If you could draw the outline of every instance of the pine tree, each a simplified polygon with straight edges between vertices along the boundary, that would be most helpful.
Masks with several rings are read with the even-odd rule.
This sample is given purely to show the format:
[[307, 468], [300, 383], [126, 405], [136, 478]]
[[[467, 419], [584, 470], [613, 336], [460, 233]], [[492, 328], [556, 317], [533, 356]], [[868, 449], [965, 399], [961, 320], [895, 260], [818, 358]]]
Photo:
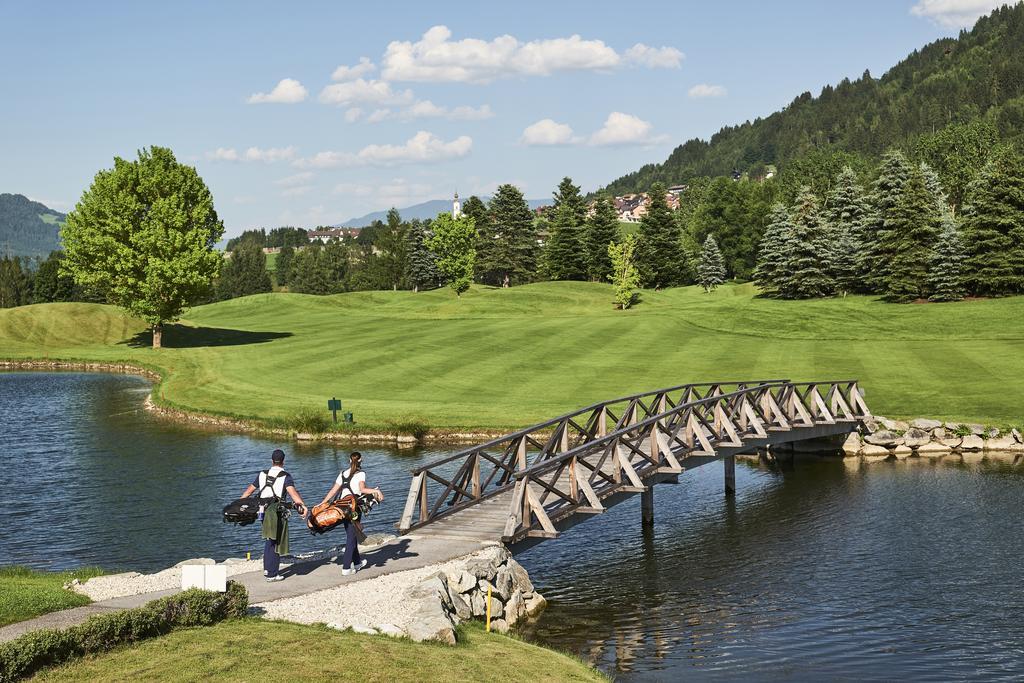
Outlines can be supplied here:
[[792, 227], [782, 274], [778, 281], [779, 297], [791, 299], [802, 299], [829, 296], [833, 290], [833, 285], [827, 271], [827, 235], [819, 211], [817, 200], [810, 187], [804, 186], [800, 191], [791, 215]]
[[963, 214], [963, 238], [967, 248], [965, 285], [970, 293], [982, 296], [1001, 296], [1024, 293], [1024, 160], [1015, 149], [1003, 149], [995, 153], [975, 180], [968, 186]]
[[624, 310], [630, 308], [637, 300], [640, 283], [640, 276], [635, 264], [635, 258], [637, 239], [636, 234], [629, 234], [621, 243], [609, 242], [607, 249], [608, 256], [613, 269], [607, 278], [612, 281], [615, 292], [614, 303], [616, 307]]
[[958, 301], [963, 299], [965, 294], [963, 278], [964, 247], [951, 212], [946, 211], [933, 253], [929, 271], [929, 288], [931, 292], [929, 300], [935, 302]]
[[433, 253], [426, 244], [428, 233], [422, 222], [414, 219], [409, 225], [406, 235], [407, 241], [408, 264], [407, 278], [416, 292], [422, 289], [431, 289], [437, 286], [439, 276], [436, 265], [436, 259]]
[[611, 275], [613, 266], [608, 247], [610, 243], [615, 242], [619, 237], [617, 214], [611, 196], [602, 191], [597, 194], [593, 208], [593, 212], [586, 221], [584, 242], [587, 254], [587, 272], [592, 281], [604, 281]]
[[681, 247], [681, 237], [678, 225], [668, 206], [663, 185], [656, 183], [650, 189], [647, 210], [641, 219], [638, 235], [637, 265], [646, 286], [658, 288], [679, 284], [686, 259]]
[[495, 285], [501, 285], [500, 261], [498, 239], [495, 232], [493, 219], [487, 206], [478, 196], [472, 195], [462, 204], [462, 215], [472, 218], [476, 229], [475, 250], [476, 254], [474, 271], [477, 281], [484, 284]]
[[488, 256], [491, 260], [480, 265], [497, 278], [496, 284], [519, 284], [529, 282], [536, 277], [538, 247], [533, 215], [521, 191], [510, 183], [499, 186], [489, 206], [489, 214], [493, 224], [493, 235], [495, 249]]
[[884, 291], [891, 261], [894, 255], [887, 247], [892, 243], [887, 234], [892, 228], [891, 223], [893, 212], [912, 169], [900, 150], [890, 150], [883, 156], [879, 170], [879, 176], [874, 184], [870, 198], [872, 216], [864, 223], [864, 247], [861, 253], [858, 269], [867, 286], [868, 291], [880, 293]]
[[919, 165], [919, 169], [924, 179], [925, 187], [932, 199], [936, 216], [944, 216], [950, 209], [948, 196], [937, 173], [927, 163], [923, 162]]
[[785, 273], [785, 268], [788, 261], [788, 253], [793, 228], [788, 209], [781, 203], [777, 203], [772, 206], [769, 216], [769, 221], [760, 243], [757, 265], [754, 274], [754, 280], [764, 294], [771, 297], [779, 296], [779, 287]]
[[244, 240], [234, 249], [224, 265], [216, 285], [217, 299], [229, 299], [272, 291], [272, 283], [270, 274], [267, 270], [266, 256], [257, 242], [252, 240]]
[[587, 274], [586, 253], [584, 247], [584, 228], [586, 209], [579, 187], [573, 184], [571, 178], [565, 177], [560, 183], [557, 191], [553, 194], [554, 204], [550, 213], [552, 217], [550, 238], [545, 246], [544, 260], [546, 274], [553, 280], [584, 280]]
[[845, 166], [836, 178], [835, 184], [829, 195], [824, 217], [828, 227], [829, 239], [829, 268], [836, 290], [844, 294], [851, 291], [866, 292], [867, 287], [862, 278], [859, 266], [863, 259], [863, 248], [865, 223], [871, 219], [871, 208], [857, 179], [856, 174], [850, 166]]
[[891, 211], [887, 230], [883, 234], [881, 244], [886, 253], [893, 254], [886, 276], [883, 293], [887, 301], [906, 302], [928, 296], [928, 270], [932, 260], [932, 248], [936, 241], [939, 225], [935, 199], [926, 187], [924, 175], [920, 169], [914, 169], [904, 185], [899, 199]]
[[702, 247], [698, 269], [698, 282], [707, 293], [724, 283], [726, 274], [724, 260], [716, 242], [713, 236], [709, 234]]
[[275, 274], [275, 280], [278, 287], [288, 286], [292, 261], [296, 251], [294, 247], [286, 244], [281, 249], [277, 256]]

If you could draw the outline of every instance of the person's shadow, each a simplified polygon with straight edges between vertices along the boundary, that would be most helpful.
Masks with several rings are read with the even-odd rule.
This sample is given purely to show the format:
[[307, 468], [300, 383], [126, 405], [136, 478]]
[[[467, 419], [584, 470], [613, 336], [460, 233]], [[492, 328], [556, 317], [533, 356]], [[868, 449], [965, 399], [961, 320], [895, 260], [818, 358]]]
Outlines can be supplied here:
[[[419, 556], [419, 554], [408, 550], [412, 540], [403, 538], [365, 552], [361, 551], [361, 555], [368, 560], [367, 568], [385, 566], [390, 562]], [[339, 552], [336, 557], [323, 559], [318, 561], [293, 564], [287, 568], [282, 570], [281, 574], [286, 577], [308, 575], [320, 567], [330, 564], [341, 565], [343, 553]]]

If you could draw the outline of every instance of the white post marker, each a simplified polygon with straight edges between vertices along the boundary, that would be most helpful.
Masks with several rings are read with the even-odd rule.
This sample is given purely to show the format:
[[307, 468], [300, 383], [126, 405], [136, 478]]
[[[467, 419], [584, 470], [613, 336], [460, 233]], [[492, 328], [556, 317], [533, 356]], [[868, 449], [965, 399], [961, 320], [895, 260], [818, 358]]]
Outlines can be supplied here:
[[226, 592], [226, 582], [227, 578], [226, 571], [227, 567], [223, 565], [183, 565], [182, 570], [182, 589], [198, 588], [216, 592]]

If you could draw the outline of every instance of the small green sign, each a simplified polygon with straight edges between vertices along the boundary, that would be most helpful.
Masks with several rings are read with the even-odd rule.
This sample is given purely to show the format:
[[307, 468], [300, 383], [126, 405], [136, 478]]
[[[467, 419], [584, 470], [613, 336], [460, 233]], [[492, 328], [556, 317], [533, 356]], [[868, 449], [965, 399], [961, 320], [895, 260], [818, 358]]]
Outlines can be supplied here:
[[341, 401], [335, 398], [333, 398], [328, 400], [328, 410], [337, 411], [342, 409], [342, 405]]

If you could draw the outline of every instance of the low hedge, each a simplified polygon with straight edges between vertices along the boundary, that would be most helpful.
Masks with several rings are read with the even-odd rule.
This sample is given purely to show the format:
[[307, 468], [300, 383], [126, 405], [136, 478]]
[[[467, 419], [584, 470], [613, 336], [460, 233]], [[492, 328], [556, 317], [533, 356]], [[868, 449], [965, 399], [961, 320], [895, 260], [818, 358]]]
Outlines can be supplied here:
[[226, 593], [221, 593], [192, 589], [150, 602], [141, 607], [92, 617], [82, 624], [64, 630], [48, 629], [31, 632], [9, 642], [0, 644], [0, 683], [4, 683], [26, 677], [46, 667], [62, 664], [74, 658], [107, 651], [117, 647], [168, 633], [176, 629], [210, 625], [226, 619], [245, 616], [248, 608], [248, 594], [243, 585], [228, 581]]

